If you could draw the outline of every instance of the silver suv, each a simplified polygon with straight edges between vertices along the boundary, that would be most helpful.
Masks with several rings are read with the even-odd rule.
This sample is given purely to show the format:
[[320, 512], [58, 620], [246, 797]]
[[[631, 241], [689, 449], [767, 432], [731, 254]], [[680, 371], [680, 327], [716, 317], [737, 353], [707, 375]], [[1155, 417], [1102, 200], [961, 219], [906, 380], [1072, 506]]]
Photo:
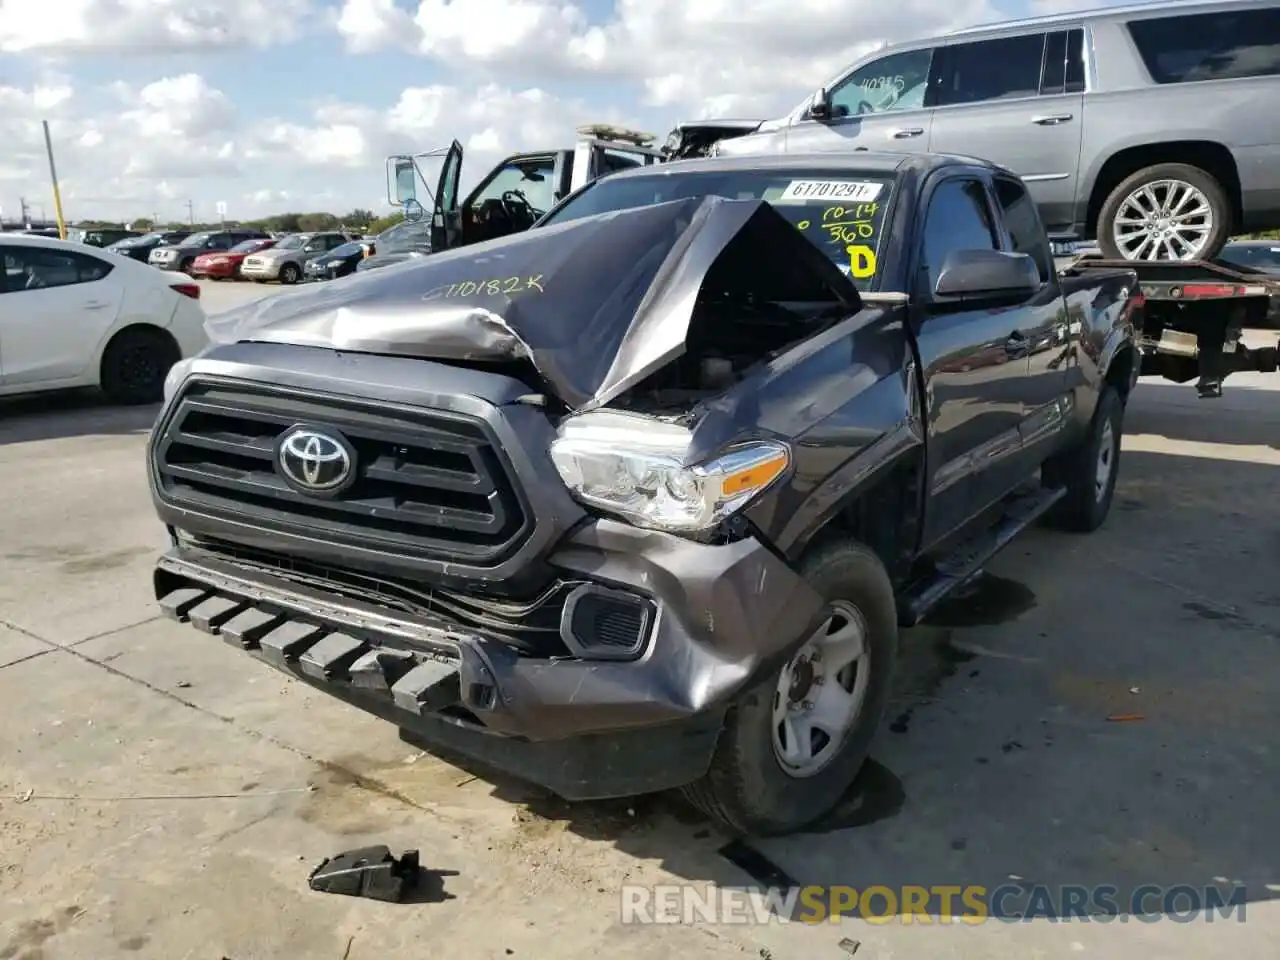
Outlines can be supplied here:
[[1015, 170], [1028, 182], [1051, 235], [1095, 240], [1105, 255], [1132, 260], [1212, 259], [1234, 232], [1280, 228], [1280, 0], [1195, 0], [1135, 5], [1074, 14], [1048, 16], [968, 29], [940, 38], [884, 48], [858, 62], [781, 119], [763, 122], [756, 133], [716, 144], [712, 151], [722, 155], [843, 150], [953, 153], [981, 157]]

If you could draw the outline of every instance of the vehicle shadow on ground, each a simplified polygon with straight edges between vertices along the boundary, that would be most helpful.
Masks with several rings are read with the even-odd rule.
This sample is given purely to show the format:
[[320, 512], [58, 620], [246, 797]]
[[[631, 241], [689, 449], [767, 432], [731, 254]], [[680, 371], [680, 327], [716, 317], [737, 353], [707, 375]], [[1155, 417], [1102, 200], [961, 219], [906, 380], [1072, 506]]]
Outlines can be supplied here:
[[120, 406], [109, 403], [99, 392], [89, 390], [0, 399], [0, 445], [92, 435], [112, 435], [145, 434], [151, 430], [160, 409], [158, 404], [138, 406]]
[[1125, 432], [1129, 434], [1149, 434], [1176, 440], [1204, 443], [1222, 443], [1280, 448], [1280, 424], [1276, 421], [1280, 411], [1280, 395], [1276, 391], [1234, 387], [1230, 376], [1225, 382], [1224, 397], [1202, 400], [1197, 395], [1194, 383], [1182, 384], [1142, 381], [1135, 390], [1126, 415]]
[[[519, 805], [516, 818], [562, 820], [567, 830], [661, 865], [681, 879], [730, 886], [844, 885], [889, 888], [895, 899], [874, 901], [873, 914], [902, 913], [902, 888], [981, 885], [1003, 916], [1190, 916], [1193, 909], [1275, 899], [1273, 865], [1280, 860], [1280, 834], [1270, 786], [1280, 781], [1280, 759], [1269, 747], [1280, 721], [1280, 679], [1274, 660], [1280, 633], [1280, 502], [1274, 498], [1274, 466], [1127, 451], [1113, 513], [1104, 528], [1088, 538], [1035, 530], [1009, 548], [984, 579], [936, 612], [930, 625], [904, 634], [904, 665], [872, 760], [838, 810], [804, 834], [781, 839], [732, 841], [671, 794], [600, 803], [567, 803], [462, 763], [491, 784], [495, 795]], [[1252, 497], [1246, 512], [1236, 509], [1239, 497]], [[923, 910], [937, 916], [938, 900]]]

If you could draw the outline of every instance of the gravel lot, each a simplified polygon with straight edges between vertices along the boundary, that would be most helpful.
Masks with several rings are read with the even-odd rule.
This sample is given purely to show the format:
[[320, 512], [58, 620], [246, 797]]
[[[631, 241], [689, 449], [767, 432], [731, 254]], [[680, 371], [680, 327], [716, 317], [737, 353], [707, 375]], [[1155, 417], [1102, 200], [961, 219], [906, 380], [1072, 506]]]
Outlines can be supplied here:
[[[721, 851], [725, 841], [678, 804], [665, 798], [567, 807], [518, 784], [495, 783], [406, 747], [391, 728], [291, 681], [214, 640], [156, 618], [149, 587], [151, 563], [164, 540], [144, 486], [142, 452], [155, 409], [120, 410], [83, 396], [0, 403], [0, 844], [0, 959], [374, 957], [405, 953], [461, 958], [721, 957], [804, 960], [863, 958], [1274, 957], [1280, 937], [1278, 805], [1280, 708], [1280, 420], [1269, 378], [1232, 377], [1224, 400], [1199, 402], [1190, 388], [1143, 382], [1131, 407], [1115, 509], [1104, 530], [1087, 539], [1036, 531], [1012, 545], [973, 594], [906, 638], [911, 653], [892, 716], [857, 795], [823, 833], [755, 845], [758, 852], [801, 884], [1003, 884], [1012, 876], [1043, 884], [1204, 885], [1220, 878], [1249, 885], [1247, 922], [919, 925], [620, 926], [618, 888], [622, 883], [751, 882]], [[306, 874], [323, 857], [367, 842], [421, 850], [423, 864], [443, 874], [415, 903], [391, 905], [308, 892]], [[280, 288], [205, 283], [209, 310]]]

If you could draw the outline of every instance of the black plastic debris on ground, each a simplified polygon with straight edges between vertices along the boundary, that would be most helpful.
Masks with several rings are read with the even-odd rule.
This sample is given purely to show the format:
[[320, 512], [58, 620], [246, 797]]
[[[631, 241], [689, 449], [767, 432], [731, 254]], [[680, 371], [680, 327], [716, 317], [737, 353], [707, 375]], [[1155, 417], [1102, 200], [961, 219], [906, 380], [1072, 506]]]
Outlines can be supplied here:
[[400, 902], [418, 881], [420, 873], [419, 854], [417, 850], [408, 850], [397, 860], [386, 845], [379, 845], [345, 852], [324, 860], [309, 876], [310, 889], [320, 892], [360, 897], [389, 902]]

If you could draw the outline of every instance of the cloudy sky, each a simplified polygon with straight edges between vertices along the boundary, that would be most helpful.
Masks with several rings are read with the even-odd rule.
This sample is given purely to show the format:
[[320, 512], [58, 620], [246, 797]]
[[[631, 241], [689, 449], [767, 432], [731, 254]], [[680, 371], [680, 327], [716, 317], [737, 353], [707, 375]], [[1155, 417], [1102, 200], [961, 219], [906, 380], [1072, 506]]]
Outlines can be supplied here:
[[386, 213], [384, 159], [388, 153], [417, 152], [458, 140], [465, 146], [464, 181], [474, 181], [505, 153], [570, 145], [574, 127], [585, 122], [622, 122], [663, 136], [677, 120], [711, 116], [773, 116], [785, 111], [849, 61], [877, 44], [1050, 9], [1097, 4], [1105, 0], [837, 0], [68, 0], [0, 0], [0, 216], [16, 217], [20, 198], [53, 217], [40, 120], [50, 120], [68, 219], [149, 216], [185, 219], [190, 199], [197, 219], [214, 219], [216, 202], [226, 202], [231, 217], [248, 218], [274, 212], [363, 207]]

